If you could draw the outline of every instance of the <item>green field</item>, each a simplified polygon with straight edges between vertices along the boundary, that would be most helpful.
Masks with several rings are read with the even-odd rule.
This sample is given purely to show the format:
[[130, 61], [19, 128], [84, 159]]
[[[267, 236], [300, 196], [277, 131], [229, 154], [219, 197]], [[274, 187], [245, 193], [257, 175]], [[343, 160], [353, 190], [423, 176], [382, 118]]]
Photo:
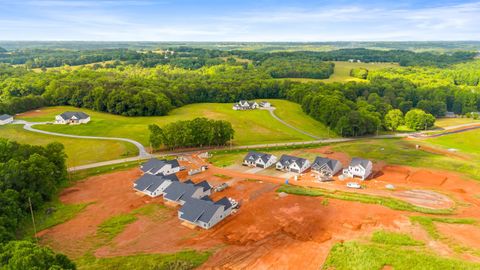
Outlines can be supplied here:
[[394, 67], [398, 67], [398, 64], [390, 63], [353, 63], [342, 61], [333, 61], [335, 64], [334, 73], [327, 79], [315, 79], [293, 78], [289, 78], [290, 80], [306, 82], [309, 81], [318, 81], [330, 83], [333, 82], [361, 81], [365, 81], [364, 80], [349, 76], [351, 69], [356, 68], [365, 68], [371, 71], [386, 68]]
[[[71, 126], [57, 125], [50, 125], [36, 126], [36, 128], [49, 131], [80, 135], [118, 137], [134, 139], [145, 145], [148, 145], [148, 124], [157, 124], [162, 126], [175, 121], [192, 119], [196, 117], [204, 117], [225, 120], [231, 122], [235, 130], [234, 144], [241, 145], [312, 140], [313, 139], [288, 127], [271, 117], [268, 111], [263, 110], [241, 111], [233, 111], [231, 103], [202, 103], [189, 105], [173, 110], [166, 116], [144, 117], [127, 117], [64, 106], [43, 108], [34, 117], [24, 117], [20, 116], [17, 118], [32, 121], [52, 121], [55, 115], [68, 110], [81, 110], [91, 115], [92, 121], [86, 125]], [[272, 102], [280, 104], [285, 107], [278, 107], [276, 114], [286, 117], [285, 121], [297, 125], [301, 128], [305, 127], [306, 131], [322, 136], [327, 133], [324, 126], [303, 113], [298, 105], [288, 101], [272, 100]], [[290, 115], [284, 111], [286, 110], [294, 112]]]
[[446, 149], [451, 149], [449, 148], [457, 149], [461, 153], [467, 153], [480, 160], [480, 129], [473, 130], [454, 134], [451, 134], [434, 138], [430, 138], [423, 141], [427, 142], [430, 145]]
[[454, 126], [466, 124], [480, 124], [480, 120], [475, 120], [471, 118], [438, 118], [437, 120], [436, 118], [435, 126], [442, 128], [452, 126]]
[[98, 140], [80, 139], [61, 137], [55, 137], [43, 134], [36, 133], [24, 130], [21, 125], [8, 125], [0, 127], [0, 137], [16, 141], [20, 143], [24, 143], [36, 145], [45, 145], [52, 142], [57, 142], [61, 143], [65, 146], [65, 150], [68, 157], [67, 163], [69, 167], [116, 159], [124, 157], [134, 156], [138, 154], [138, 149], [132, 144], [124, 142]]

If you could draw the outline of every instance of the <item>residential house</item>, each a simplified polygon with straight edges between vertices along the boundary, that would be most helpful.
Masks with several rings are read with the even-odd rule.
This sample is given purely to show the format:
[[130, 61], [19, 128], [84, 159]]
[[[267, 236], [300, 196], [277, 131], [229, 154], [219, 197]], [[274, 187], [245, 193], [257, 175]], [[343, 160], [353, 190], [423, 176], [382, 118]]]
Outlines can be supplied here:
[[192, 198], [186, 201], [183, 205], [178, 212], [178, 218], [191, 224], [196, 225], [205, 229], [209, 229], [231, 214], [232, 209], [232, 205], [229, 199], [225, 197], [215, 202], [211, 201], [208, 197], [204, 198]]
[[91, 117], [87, 114], [83, 112], [65, 112], [55, 117], [55, 124], [85, 124], [89, 122]]
[[243, 161], [243, 165], [248, 166], [254, 166], [262, 168], [267, 168], [274, 164], [275, 163], [277, 159], [274, 155], [252, 151], [250, 151], [245, 157]]
[[371, 174], [372, 173], [373, 165], [371, 161], [365, 159], [359, 158], [353, 158], [348, 168], [343, 169], [343, 174], [348, 177], [360, 177], [362, 181], [363, 180], [367, 179]]
[[237, 103], [234, 104], [232, 108], [234, 110], [247, 110], [258, 109], [259, 107], [258, 103], [254, 102], [256, 101], [250, 101], [242, 100]]
[[205, 181], [195, 184], [190, 180], [183, 182], [172, 182], [164, 191], [164, 200], [178, 204], [183, 205], [188, 199], [193, 198], [199, 199], [210, 195], [212, 189], [210, 185]]
[[293, 172], [297, 173], [301, 173], [308, 169], [310, 166], [310, 162], [306, 159], [303, 158], [286, 155], [282, 155], [280, 159], [276, 164], [276, 169], [279, 170]]
[[14, 121], [13, 116], [5, 114], [1, 115], [0, 116], [0, 125], [3, 125], [11, 123]]
[[156, 197], [164, 194], [165, 189], [169, 186], [174, 182], [180, 182], [175, 174], [165, 176], [163, 175], [159, 176], [148, 174], [144, 174], [134, 183], [133, 187], [134, 189], [151, 197]]
[[330, 178], [339, 172], [342, 168], [343, 167], [340, 161], [333, 159], [326, 158], [322, 157], [316, 157], [316, 158], [312, 164], [311, 169], [314, 172], [318, 173], [319, 175], [323, 177]]
[[265, 108], [269, 108], [271, 107], [271, 103], [267, 101], [262, 101], [259, 103], [259, 107]]
[[153, 158], [148, 161], [140, 166], [141, 170], [145, 173], [151, 174], [154, 175], [167, 175], [174, 174], [180, 171], [181, 168], [179, 163], [178, 160], [161, 160], [154, 158]]
[[458, 116], [453, 112], [451, 112], [447, 111], [446, 113], [445, 111], [445, 116], [443, 117], [448, 118], [455, 118]]

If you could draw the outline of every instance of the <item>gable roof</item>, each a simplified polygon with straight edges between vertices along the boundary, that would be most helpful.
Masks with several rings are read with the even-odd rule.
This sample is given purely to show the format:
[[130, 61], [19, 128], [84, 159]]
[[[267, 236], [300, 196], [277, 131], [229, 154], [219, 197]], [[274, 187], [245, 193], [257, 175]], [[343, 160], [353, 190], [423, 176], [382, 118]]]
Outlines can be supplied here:
[[157, 171], [164, 167], [165, 165], [169, 164], [173, 167], [172, 168], [178, 167], [180, 166], [178, 162], [178, 160], [161, 160], [154, 158], [151, 159], [141, 165], [141, 169], [143, 172], [147, 172], [153, 170], [151, 169], [155, 169]]
[[202, 187], [204, 191], [208, 191], [208, 190], [212, 189], [211, 185], [205, 180], [200, 182], [196, 184], [193, 184], [198, 187]]
[[6, 120], [10, 118], [12, 118], [12, 116], [11, 115], [3, 114], [4, 115], [0, 115], [0, 121], [2, 121]]
[[72, 112], [68, 111], [61, 114], [60, 115], [61, 118], [65, 120], [69, 120], [73, 118], [75, 118], [79, 120], [83, 119], [87, 119], [89, 116], [89, 115], [83, 112]]
[[251, 152], [248, 152], [244, 159], [245, 160], [251, 161], [255, 161], [259, 159], [259, 158], [263, 159], [261, 160], [266, 163], [272, 156], [271, 154], [262, 153], [253, 151], [249, 151]]
[[281, 165], [285, 167], [291, 165], [289, 164], [295, 163], [301, 168], [307, 161], [306, 159], [298, 157], [287, 155], [282, 155], [279, 161]]
[[[224, 211], [231, 207], [231, 205], [228, 198], [225, 197], [216, 202], [209, 201], [201, 199], [196, 199], [192, 198], [186, 201], [186, 202], [179, 211], [181, 212], [181, 218], [189, 221], [194, 223], [200, 221], [205, 223], [209, 223], [214, 215], [218, 210], [218, 209], [223, 208]], [[227, 201], [230, 206], [226, 207]]]
[[178, 178], [174, 175], [164, 176], [158, 176], [147, 174], [146, 174], [142, 176], [136, 181], [135, 180], [135, 185], [134, 187], [136, 190], [153, 192], [154, 191], [163, 183], [168, 180], [173, 182], [176, 181], [178, 182]]
[[326, 158], [322, 157], [316, 157], [316, 158], [313, 163], [312, 166], [313, 167], [319, 166], [320, 167], [324, 165], [328, 167], [332, 172], [338, 164], [340, 163], [341, 165], [340, 161], [333, 159]]
[[165, 193], [164, 198], [173, 201], [178, 201], [181, 199], [186, 201], [186, 200], [190, 199], [195, 192], [199, 189], [203, 189], [203, 187], [196, 186], [194, 185], [195, 184], [183, 182], [185, 183], [177, 182], [172, 182], [172, 184], [167, 187], [164, 192]]
[[372, 163], [370, 160], [368, 160], [360, 158], [354, 157], [351, 162], [350, 165], [351, 166], [357, 166], [359, 165], [363, 167], [363, 168], [367, 168], [368, 165]]

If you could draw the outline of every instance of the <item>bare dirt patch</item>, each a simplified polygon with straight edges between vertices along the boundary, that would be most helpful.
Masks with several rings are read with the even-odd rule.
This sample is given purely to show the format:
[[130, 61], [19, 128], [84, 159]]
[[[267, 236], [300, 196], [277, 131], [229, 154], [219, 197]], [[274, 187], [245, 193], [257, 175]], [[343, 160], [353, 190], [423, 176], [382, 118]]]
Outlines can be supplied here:
[[467, 246], [476, 249], [480, 251], [480, 227], [475, 225], [463, 224], [453, 224], [439, 223], [435, 223], [436, 228], [437, 228], [441, 235], [445, 236], [457, 243], [463, 246]]

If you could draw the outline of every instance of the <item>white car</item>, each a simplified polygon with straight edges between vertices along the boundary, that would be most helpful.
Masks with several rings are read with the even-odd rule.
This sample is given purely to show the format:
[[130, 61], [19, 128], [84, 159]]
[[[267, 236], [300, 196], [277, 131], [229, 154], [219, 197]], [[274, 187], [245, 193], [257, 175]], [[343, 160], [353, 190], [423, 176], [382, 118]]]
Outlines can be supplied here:
[[360, 189], [361, 189], [361, 185], [355, 182], [350, 182], [345, 185], [349, 188]]

